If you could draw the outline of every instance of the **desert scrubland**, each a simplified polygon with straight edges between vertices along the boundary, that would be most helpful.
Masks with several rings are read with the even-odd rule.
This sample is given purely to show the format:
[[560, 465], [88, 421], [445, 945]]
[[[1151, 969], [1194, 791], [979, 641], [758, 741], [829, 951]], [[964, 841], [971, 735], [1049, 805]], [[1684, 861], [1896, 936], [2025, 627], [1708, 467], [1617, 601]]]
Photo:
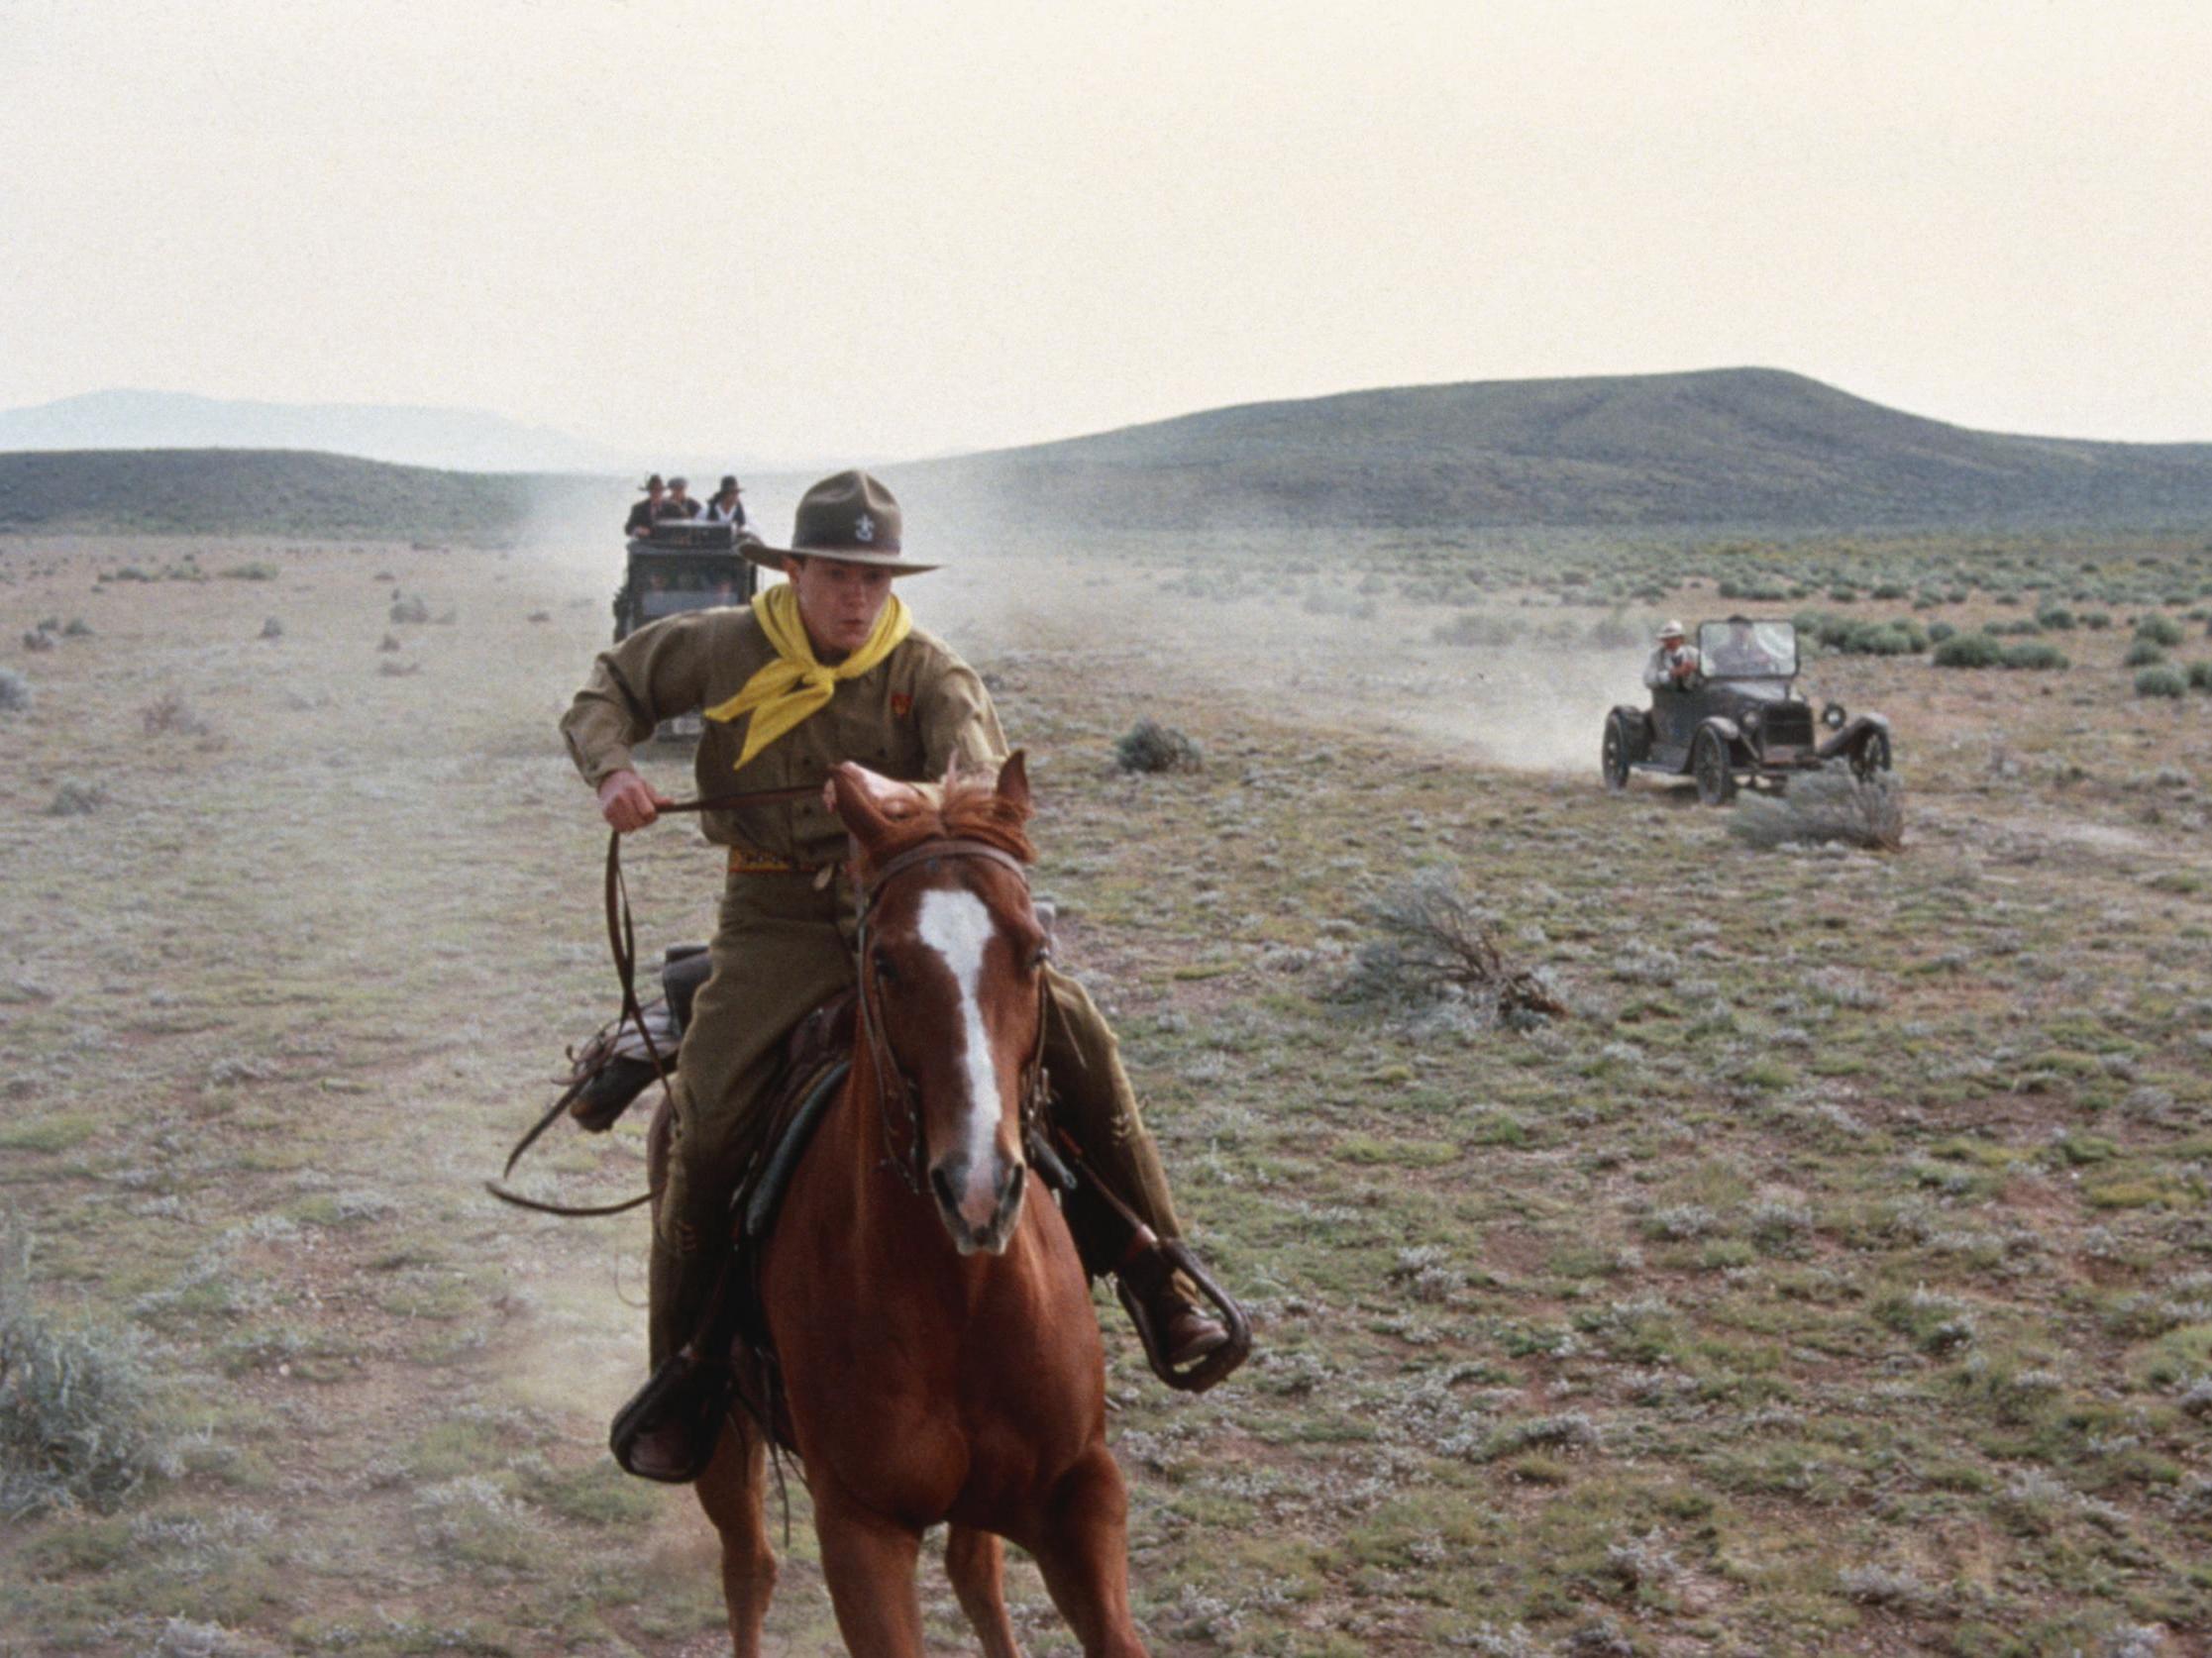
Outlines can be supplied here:
[[[1723, 538], [1633, 533], [1097, 539], [1061, 549], [1001, 529], [909, 596], [989, 676], [1040, 790], [1041, 886], [1062, 905], [1061, 954], [1113, 1015], [1198, 1239], [1255, 1315], [1254, 1359], [1213, 1395], [1169, 1397], [1104, 1296], [1140, 1614], [1158, 1653], [2199, 1653], [2212, 1631], [2212, 554], [2201, 537]], [[601, 832], [553, 724], [606, 627], [611, 538], [586, 533], [546, 548], [15, 536], [0, 549], [0, 1204], [7, 1244], [0, 1387], [18, 1390], [0, 1494], [0, 1654], [705, 1654], [724, 1649], [709, 1531], [688, 1496], [625, 1480], [602, 1441], [643, 1354], [643, 1217], [566, 1222], [503, 1209], [478, 1189], [613, 997], [596, 904]], [[1651, 621], [1738, 608], [1831, 622], [1808, 688], [1895, 721], [1905, 848], [1755, 844], [1680, 788], [1598, 785], [1599, 723], [1635, 683]], [[1376, 906], [1453, 885], [1570, 1012], [1511, 1024], [1390, 963]], [[628, 858], [648, 948], [705, 934], [720, 873], [686, 826], [638, 836]], [[642, 1186], [641, 1122], [599, 1140], [562, 1130], [527, 1181], [572, 1201]], [[797, 1482], [774, 1648], [836, 1649]], [[1115, 745], [1143, 717], [1188, 733], [1202, 770], [1125, 774]], [[1032, 1651], [1071, 1651], [1029, 1566], [1010, 1584]], [[1937, 666], [1940, 629], [2014, 654], [2015, 668]], [[968, 1649], [953, 1598], [925, 1559], [925, 1595], [941, 1649]], [[657, 753], [654, 779], [688, 794], [684, 758]]]

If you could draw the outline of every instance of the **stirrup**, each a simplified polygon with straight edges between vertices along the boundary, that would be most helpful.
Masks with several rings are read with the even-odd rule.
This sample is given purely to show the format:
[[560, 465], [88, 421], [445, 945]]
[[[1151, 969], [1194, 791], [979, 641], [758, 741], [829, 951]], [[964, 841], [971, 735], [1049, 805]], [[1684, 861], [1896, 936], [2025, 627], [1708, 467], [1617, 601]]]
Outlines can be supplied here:
[[[704, 1359], [688, 1346], [661, 1365], [644, 1387], [615, 1416], [609, 1434], [610, 1453], [627, 1474], [662, 1483], [683, 1484], [697, 1480], [711, 1462], [737, 1383], [731, 1364]], [[681, 1435], [683, 1459], [666, 1467], [640, 1466], [635, 1459], [639, 1445], [649, 1434]]]
[[1226, 1343], [1179, 1370], [1167, 1360], [1161, 1336], [1142, 1297], [1125, 1282], [1125, 1275], [1116, 1274], [1115, 1292], [1136, 1329], [1150, 1368], [1165, 1385], [1180, 1392], [1201, 1393], [1214, 1386], [1242, 1364], [1250, 1352], [1251, 1338], [1249, 1321], [1241, 1306], [1216, 1284], [1187, 1245], [1178, 1240], [1153, 1240], [1147, 1249], [1163, 1263], [1163, 1272], [1180, 1272], [1199, 1290], [1229, 1335]]

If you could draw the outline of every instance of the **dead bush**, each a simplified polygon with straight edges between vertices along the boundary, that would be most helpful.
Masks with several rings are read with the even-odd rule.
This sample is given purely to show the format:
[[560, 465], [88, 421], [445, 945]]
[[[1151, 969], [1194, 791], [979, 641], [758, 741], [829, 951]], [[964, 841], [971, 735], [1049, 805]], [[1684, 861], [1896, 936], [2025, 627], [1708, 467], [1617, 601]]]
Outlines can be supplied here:
[[1904, 843], [1903, 787], [1891, 774], [1880, 774], [1861, 779], [1840, 766], [1794, 780], [1782, 797], [1748, 795], [1740, 799], [1730, 822], [1731, 832], [1748, 845], [1767, 849], [1787, 843], [1810, 844], [1838, 843], [1871, 850], [1898, 851]]
[[1559, 993], [1537, 973], [1509, 962], [1497, 937], [1497, 918], [1474, 903], [1451, 872], [1429, 871], [1392, 887], [1369, 906], [1368, 917], [1381, 933], [1361, 946], [1341, 991], [1346, 999], [1414, 1012], [1441, 1001], [1459, 1001], [1515, 1026], [1567, 1013]]
[[109, 795], [103, 786], [74, 779], [63, 779], [46, 809], [46, 816], [68, 817], [90, 815], [106, 805]]
[[143, 708], [140, 714], [143, 730], [148, 736], [205, 736], [212, 728], [209, 723], [195, 711], [180, 693], [171, 691]]
[[24, 712], [31, 707], [35, 699], [30, 682], [23, 674], [12, 669], [0, 668], [0, 712]]
[[430, 622], [430, 611], [426, 601], [418, 597], [400, 597], [396, 595], [388, 610], [389, 620], [395, 624], [424, 624]]

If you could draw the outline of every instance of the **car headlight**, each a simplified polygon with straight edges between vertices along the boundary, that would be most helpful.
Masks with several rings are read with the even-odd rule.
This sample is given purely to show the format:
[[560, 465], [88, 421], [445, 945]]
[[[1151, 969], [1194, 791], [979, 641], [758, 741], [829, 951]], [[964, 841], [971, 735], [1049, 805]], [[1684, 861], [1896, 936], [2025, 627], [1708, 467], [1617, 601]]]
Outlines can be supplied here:
[[1822, 716], [1823, 724], [1832, 730], [1841, 729], [1846, 722], [1846, 711], [1841, 702], [1830, 701], [1825, 707]]

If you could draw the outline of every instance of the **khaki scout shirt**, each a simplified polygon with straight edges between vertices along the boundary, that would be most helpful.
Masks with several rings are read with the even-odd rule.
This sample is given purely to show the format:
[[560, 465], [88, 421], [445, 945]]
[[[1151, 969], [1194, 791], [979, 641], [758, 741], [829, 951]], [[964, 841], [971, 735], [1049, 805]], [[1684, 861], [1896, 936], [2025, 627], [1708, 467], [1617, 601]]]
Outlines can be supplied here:
[[[850, 760], [896, 780], [939, 780], [954, 758], [967, 770], [996, 768], [1005, 755], [1004, 740], [988, 692], [977, 674], [946, 646], [917, 627], [880, 664], [863, 675], [838, 682], [830, 702], [760, 752], [741, 772], [734, 770], [750, 714], [728, 723], [706, 720], [695, 754], [695, 772], [701, 795], [820, 783], [833, 764]], [[600, 655], [561, 724], [579, 772], [594, 788], [615, 771], [634, 768], [630, 746], [648, 738], [659, 722], [727, 700], [777, 655], [750, 607], [687, 611], [651, 623]], [[846, 830], [818, 801], [812, 800], [701, 814], [707, 840], [808, 867], [836, 864], [847, 852]]]

